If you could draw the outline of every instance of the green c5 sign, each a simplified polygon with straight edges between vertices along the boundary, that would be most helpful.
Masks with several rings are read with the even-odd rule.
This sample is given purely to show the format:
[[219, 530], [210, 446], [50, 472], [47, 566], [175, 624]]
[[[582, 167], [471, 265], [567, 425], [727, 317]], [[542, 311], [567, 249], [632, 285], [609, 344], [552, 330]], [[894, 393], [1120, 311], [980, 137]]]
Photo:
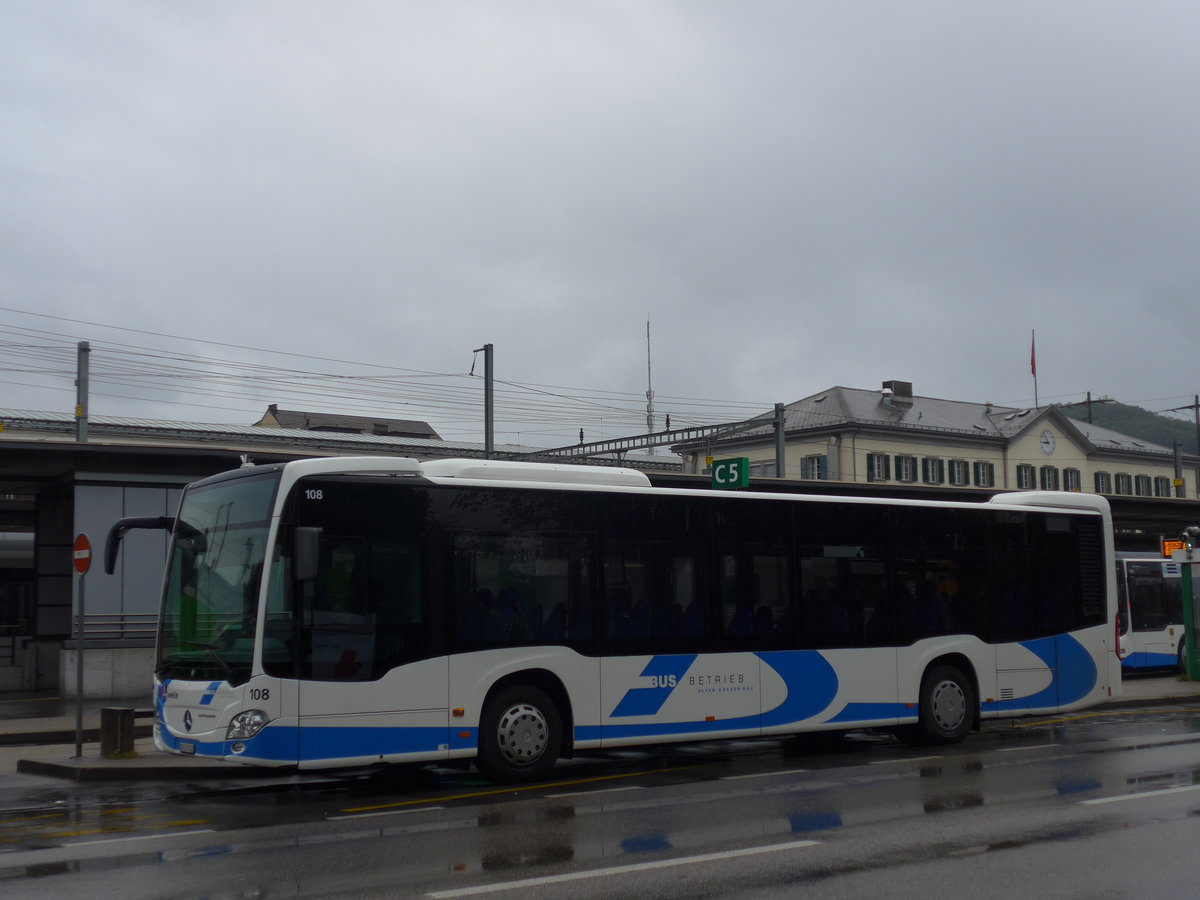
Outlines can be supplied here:
[[750, 463], [749, 458], [731, 458], [720, 460], [714, 460], [711, 467], [712, 487], [719, 489], [732, 489], [748, 487]]

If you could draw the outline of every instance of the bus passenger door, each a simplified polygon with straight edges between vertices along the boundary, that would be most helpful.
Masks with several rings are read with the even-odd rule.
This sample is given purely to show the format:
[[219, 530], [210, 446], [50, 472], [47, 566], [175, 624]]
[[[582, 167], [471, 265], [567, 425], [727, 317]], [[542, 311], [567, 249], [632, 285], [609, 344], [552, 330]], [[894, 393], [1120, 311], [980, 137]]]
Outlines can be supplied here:
[[444, 758], [448, 753], [447, 662], [443, 653], [431, 653], [431, 628], [422, 600], [419, 545], [387, 536], [336, 535], [327, 530], [323, 539], [323, 564], [320, 577], [304, 585], [298, 608], [299, 686], [299, 766], [356, 765], [378, 762]]

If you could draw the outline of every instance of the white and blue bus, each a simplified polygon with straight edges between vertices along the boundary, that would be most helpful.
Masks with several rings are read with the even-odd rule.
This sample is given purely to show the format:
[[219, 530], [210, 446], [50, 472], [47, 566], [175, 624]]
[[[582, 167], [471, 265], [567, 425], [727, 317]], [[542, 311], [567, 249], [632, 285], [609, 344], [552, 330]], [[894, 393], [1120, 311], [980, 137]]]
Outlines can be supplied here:
[[985, 503], [914, 501], [652, 487], [645, 475], [632, 469], [468, 460], [341, 458], [246, 467], [189, 485], [176, 518], [124, 519], [112, 528], [106, 553], [109, 571], [128, 528], [171, 528], [157, 644], [155, 738], [162, 750], [267, 766], [346, 767], [393, 762], [471, 760], [493, 780], [544, 778], [559, 758], [600, 748], [872, 728], [927, 742], [958, 742], [983, 719], [1078, 709], [1107, 699], [1120, 691], [1111, 520], [1104, 498], [1070, 493], [1005, 493]]
[[1184, 664], [1184, 635], [1181, 564], [1146, 552], [1118, 551], [1116, 555], [1117, 586], [1120, 629], [1120, 653], [1124, 671], [1140, 671], [1159, 668], [1175, 667], [1182, 671]]

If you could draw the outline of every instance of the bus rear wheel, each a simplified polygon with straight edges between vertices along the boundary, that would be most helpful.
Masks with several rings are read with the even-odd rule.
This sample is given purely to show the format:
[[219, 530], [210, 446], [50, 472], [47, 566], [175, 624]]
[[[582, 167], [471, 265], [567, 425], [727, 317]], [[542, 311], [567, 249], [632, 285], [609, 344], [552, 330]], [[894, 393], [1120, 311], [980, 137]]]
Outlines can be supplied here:
[[939, 665], [928, 670], [922, 680], [919, 702], [918, 723], [915, 730], [917, 738], [926, 743], [943, 744], [960, 742], [971, 729], [974, 721], [976, 702], [975, 693], [970, 679], [957, 668], [949, 665]]
[[533, 781], [548, 776], [555, 766], [561, 745], [562, 735], [561, 716], [553, 701], [541, 689], [525, 685], [515, 685], [501, 690], [486, 703], [481, 721], [477, 765], [483, 774], [496, 781], [511, 782]]

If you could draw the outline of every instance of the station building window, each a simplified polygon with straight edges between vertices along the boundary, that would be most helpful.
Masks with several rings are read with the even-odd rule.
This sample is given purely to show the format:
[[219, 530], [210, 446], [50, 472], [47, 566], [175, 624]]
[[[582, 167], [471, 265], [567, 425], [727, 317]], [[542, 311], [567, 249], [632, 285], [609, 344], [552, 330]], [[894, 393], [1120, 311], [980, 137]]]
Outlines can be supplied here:
[[948, 479], [950, 484], [956, 486], [965, 486], [969, 484], [969, 478], [968, 465], [965, 460], [950, 460], [948, 467]]
[[917, 481], [917, 458], [914, 456], [907, 456], [897, 455], [895, 459], [895, 477], [897, 481], [912, 483]]
[[1101, 494], [1112, 494], [1112, 477], [1110, 473], [1099, 471], [1094, 473], [1095, 492]]
[[1067, 491], [1079, 492], [1082, 491], [1082, 478], [1080, 470], [1076, 468], [1065, 468], [1063, 471], [1063, 489]]
[[802, 458], [801, 463], [801, 479], [809, 479], [826, 480], [828, 476], [827, 472], [828, 460], [825, 455], [813, 455]]
[[941, 484], [945, 483], [945, 460], [938, 458], [926, 457], [922, 459], [922, 481], [926, 484]]
[[989, 462], [975, 462], [973, 465], [973, 480], [976, 487], [995, 487], [995, 468], [993, 463]]
[[1154, 497], [1168, 497], [1172, 496], [1172, 489], [1171, 479], [1165, 476], [1158, 476], [1154, 478]]
[[876, 482], [887, 481], [891, 479], [890, 464], [890, 458], [887, 454], [872, 453], [867, 455], [867, 478], [868, 482]]
[[1026, 464], [1019, 464], [1016, 468], [1016, 487], [1019, 489], [1033, 489], [1036, 485], [1036, 471], [1034, 466]]
[[1136, 475], [1134, 484], [1136, 496], [1151, 496], [1151, 489], [1152, 481], [1150, 476], [1146, 475]]
[[1114, 483], [1114, 493], [1117, 495], [1133, 495], [1133, 483], [1132, 476], [1128, 473], [1116, 473]]
[[1041, 489], [1051, 491], [1057, 491], [1059, 488], [1059, 470], [1053, 466], [1042, 466], [1040, 469], [1040, 483]]

